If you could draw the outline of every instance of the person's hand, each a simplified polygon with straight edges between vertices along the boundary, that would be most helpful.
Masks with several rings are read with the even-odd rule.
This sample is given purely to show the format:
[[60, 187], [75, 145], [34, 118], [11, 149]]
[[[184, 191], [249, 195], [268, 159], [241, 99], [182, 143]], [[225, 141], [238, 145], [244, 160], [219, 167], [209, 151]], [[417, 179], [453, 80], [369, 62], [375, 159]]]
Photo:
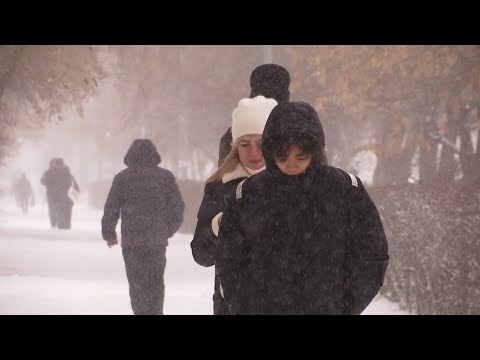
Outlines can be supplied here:
[[107, 243], [108, 247], [111, 248], [113, 246], [118, 244], [118, 240], [116, 239], [112, 240], [108, 240]]

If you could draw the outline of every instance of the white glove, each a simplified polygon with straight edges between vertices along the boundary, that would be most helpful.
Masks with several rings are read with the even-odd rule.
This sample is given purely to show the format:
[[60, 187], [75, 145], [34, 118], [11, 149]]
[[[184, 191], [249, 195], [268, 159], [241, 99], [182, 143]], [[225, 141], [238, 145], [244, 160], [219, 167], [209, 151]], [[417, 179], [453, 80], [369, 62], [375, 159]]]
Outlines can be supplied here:
[[221, 220], [221, 218], [223, 214], [223, 212], [219, 212], [212, 220], [211, 225], [213, 233], [218, 237], [219, 232], [219, 228]]

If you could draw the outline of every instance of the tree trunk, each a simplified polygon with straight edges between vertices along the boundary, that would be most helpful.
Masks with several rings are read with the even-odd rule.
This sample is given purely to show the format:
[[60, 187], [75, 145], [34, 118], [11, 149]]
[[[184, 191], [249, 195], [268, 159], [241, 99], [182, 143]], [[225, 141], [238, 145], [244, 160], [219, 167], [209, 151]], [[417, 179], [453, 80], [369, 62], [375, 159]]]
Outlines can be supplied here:
[[[454, 149], [447, 145], [443, 144], [441, 149], [440, 160], [438, 171], [438, 178], [441, 182], [448, 183], [454, 183], [455, 169]], [[457, 109], [451, 109], [449, 113], [447, 125], [447, 130], [445, 136], [448, 141], [452, 144], [455, 144], [457, 136], [457, 127], [456, 125], [458, 118], [459, 113], [458, 113]]]
[[438, 143], [431, 138], [429, 134], [433, 131], [436, 131], [435, 127], [435, 123], [432, 121], [424, 124], [422, 140], [419, 147], [419, 157], [419, 181], [426, 184], [431, 183], [435, 177], [436, 173], [436, 168], [437, 162], [436, 158]]

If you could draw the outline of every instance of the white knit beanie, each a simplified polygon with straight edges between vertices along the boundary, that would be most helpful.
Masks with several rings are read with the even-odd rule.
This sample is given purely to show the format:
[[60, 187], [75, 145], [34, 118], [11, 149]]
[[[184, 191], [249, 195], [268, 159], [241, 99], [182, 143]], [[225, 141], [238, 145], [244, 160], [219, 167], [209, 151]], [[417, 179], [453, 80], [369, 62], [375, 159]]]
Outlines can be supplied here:
[[263, 96], [258, 96], [254, 98], [245, 98], [240, 100], [237, 107], [232, 114], [232, 140], [235, 141], [242, 136], [249, 134], [262, 134], [269, 115], [270, 113], [277, 104], [275, 100], [270, 98], [268, 99]]

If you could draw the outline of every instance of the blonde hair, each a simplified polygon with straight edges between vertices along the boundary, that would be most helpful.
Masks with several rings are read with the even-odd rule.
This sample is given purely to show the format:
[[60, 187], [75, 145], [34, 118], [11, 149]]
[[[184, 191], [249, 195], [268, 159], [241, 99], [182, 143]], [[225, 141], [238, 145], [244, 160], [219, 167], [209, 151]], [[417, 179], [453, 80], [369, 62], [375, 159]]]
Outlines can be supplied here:
[[223, 176], [224, 175], [233, 171], [237, 166], [240, 162], [240, 159], [238, 151], [238, 140], [232, 142], [232, 147], [230, 152], [224, 161], [220, 166], [206, 181], [206, 183], [221, 181]]

